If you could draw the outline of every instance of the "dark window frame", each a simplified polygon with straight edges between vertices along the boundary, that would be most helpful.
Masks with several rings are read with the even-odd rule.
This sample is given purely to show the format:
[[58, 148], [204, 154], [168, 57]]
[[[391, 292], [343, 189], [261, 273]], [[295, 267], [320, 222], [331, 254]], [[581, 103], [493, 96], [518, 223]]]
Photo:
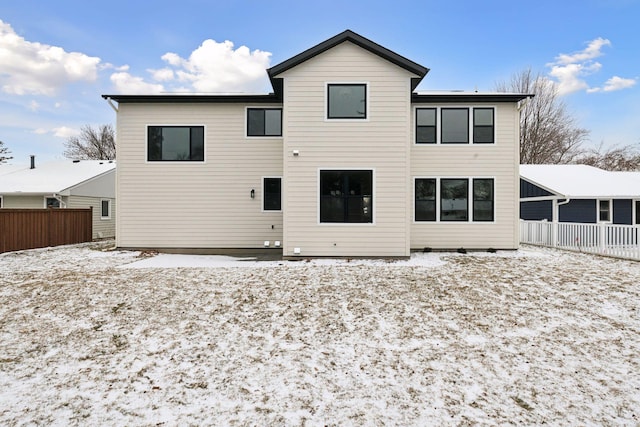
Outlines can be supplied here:
[[[440, 222], [469, 222], [470, 218], [469, 213], [469, 178], [464, 178], [448, 177], [446, 178], [441, 178], [439, 187], [440, 191], [439, 197], [440, 207]], [[451, 201], [451, 209], [445, 209], [445, 203], [443, 203], [444, 198], [447, 193], [444, 187], [445, 182], [450, 182], [453, 181], [464, 181], [466, 185], [465, 197], [446, 199]], [[463, 218], [452, 217], [452, 219], [444, 219], [446, 212], [457, 212], [454, 208], [454, 202], [458, 200], [465, 200], [465, 209], [460, 211], [465, 213]]]
[[[320, 169], [319, 174], [319, 200], [318, 219], [320, 224], [374, 224], [374, 169]], [[332, 175], [339, 180], [333, 182], [338, 188], [334, 194], [323, 194], [330, 189]], [[361, 183], [357, 181], [351, 182], [352, 178], [362, 174], [368, 175], [368, 182]], [[354, 214], [353, 207], [358, 207], [358, 203], [362, 208], [361, 214]], [[358, 184], [360, 184], [361, 194], [353, 194]], [[330, 218], [339, 218], [334, 221]], [[339, 209], [335, 210], [340, 205]]]
[[[441, 107], [440, 110], [440, 143], [444, 145], [448, 145], [469, 144], [469, 123], [470, 119], [469, 115], [470, 107]], [[444, 141], [444, 134], [446, 130], [444, 115], [445, 111], [466, 111], [466, 124], [465, 141]]]
[[[262, 210], [265, 212], [278, 212], [282, 211], [282, 177], [274, 176], [267, 176], [262, 178], [262, 193], [263, 197], [262, 202]], [[267, 184], [267, 180], [272, 180], [278, 182], [278, 192], [267, 191], [271, 187]], [[274, 198], [277, 194], [277, 203]]]
[[[189, 163], [194, 162], [199, 162], [204, 163], [206, 157], [205, 153], [206, 139], [206, 130], [204, 125], [147, 125], [147, 162], [185, 162]], [[170, 129], [189, 129], [189, 149], [188, 158], [182, 159], [162, 159], [162, 147], [163, 142], [161, 138], [156, 144], [155, 150], [152, 144], [152, 138], [157, 137], [154, 133], [153, 129]], [[198, 142], [200, 141], [195, 140], [196, 134], [196, 130], [201, 130], [201, 143], [202, 149], [198, 151]], [[158, 158], [151, 158], [153, 157], [160, 157]]]
[[[326, 94], [326, 116], [327, 120], [368, 120], [368, 83], [327, 83]], [[364, 105], [364, 110], [362, 115], [337, 115], [333, 116], [331, 113], [331, 89], [335, 87], [363, 87], [364, 91], [363, 92], [364, 99], [362, 101]]]
[[[472, 222], [495, 222], [495, 178], [472, 178], [472, 184], [471, 188], [472, 194]], [[480, 182], [482, 181], [490, 181], [491, 183], [490, 199], [479, 198], [476, 189], [476, 183]], [[479, 219], [482, 211], [477, 208], [478, 203], [475, 202], [487, 202], [491, 205], [491, 210], [490, 219]]]
[[[61, 204], [60, 200], [54, 197], [45, 197], [44, 204], [45, 204], [45, 208], [50, 209], [59, 209], [61, 208]], [[51, 204], [50, 205], [49, 200], [55, 202]]]
[[[436, 144], [438, 141], [438, 108], [434, 107], [419, 107], [415, 109], [415, 140], [416, 144]], [[434, 125], [419, 125], [419, 111], [425, 111], [423, 110], [433, 111], [434, 117]], [[425, 141], [420, 139], [421, 133], [421, 129], [433, 129], [433, 141]]]
[[[246, 137], [259, 137], [268, 138], [270, 137], [274, 138], [278, 137], [282, 137], [282, 125], [283, 123], [282, 110], [284, 110], [280, 107], [249, 107], [246, 111]], [[277, 111], [280, 113], [279, 122], [279, 133], [267, 133], [267, 111]], [[254, 113], [262, 113], [262, 129], [257, 132], [253, 132], [252, 128], [250, 125], [251, 122], [250, 117]]]
[[[496, 189], [496, 181], [494, 177], [470, 177], [414, 177], [414, 223], [428, 222], [459, 223], [495, 223]], [[451, 180], [459, 180], [466, 181], [466, 219], [443, 219], [443, 212], [452, 211], [454, 205], [449, 209], [445, 210], [443, 200], [443, 181], [448, 181]], [[417, 192], [418, 188], [418, 181], [427, 180], [435, 183], [435, 206], [436, 216], [434, 220], [430, 219], [421, 219], [418, 210], [418, 201], [431, 201], [428, 199], [420, 199]], [[491, 184], [490, 197], [479, 198], [476, 189], [476, 183], [482, 181], [490, 181]], [[484, 213], [485, 215], [488, 210], [477, 207], [484, 202], [489, 202], [490, 206], [490, 219], [484, 219], [479, 217]]]
[[[101, 199], [100, 204], [101, 202], [101, 219], [110, 219], [111, 217], [111, 200], [107, 199]], [[107, 211], [107, 215], [103, 214], [105, 213], [105, 203], [106, 201]]]
[[[474, 107], [472, 115], [473, 125], [472, 123], [473, 131], [473, 144], [495, 144], [495, 107]], [[476, 124], [476, 111], [482, 111], [487, 110], [491, 111], [491, 125], [480, 125]], [[479, 141], [481, 133], [480, 130], [484, 130], [486, 129], [490, 129], [491, 141]]]
[[[438, 182], [437, 178], [425, 178], [419, 177], [414, 179], [414, 222], [433, 222], [437, 221], [438, 200]], [[433, 186], [433, 200], [431, 197], [425, 198], [423, 197], [419, 198], [418, 191], [418, 181], [431, 181]], [[423, 213], [419, 214], [418, 206], [420, 202], [421, 204], [428, 203], [433, 203], [433, 216], [432, 218], [422, 214]]]

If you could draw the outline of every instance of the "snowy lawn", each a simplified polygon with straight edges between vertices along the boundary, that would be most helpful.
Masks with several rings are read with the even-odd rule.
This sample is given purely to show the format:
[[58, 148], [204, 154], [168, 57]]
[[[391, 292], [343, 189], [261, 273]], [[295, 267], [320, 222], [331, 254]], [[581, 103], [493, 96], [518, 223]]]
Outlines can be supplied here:
[[358, 425], [640, 425], [640, 263], [534, 248], [495, 254], [418, 254], [403, 262], [366, 261], [258, 262], [211, 256], [177, 256], [103, 250], [105, 243], [0, 254], [0, 425], [220, 425], [235, 426], [278, 425], [341, 426]]

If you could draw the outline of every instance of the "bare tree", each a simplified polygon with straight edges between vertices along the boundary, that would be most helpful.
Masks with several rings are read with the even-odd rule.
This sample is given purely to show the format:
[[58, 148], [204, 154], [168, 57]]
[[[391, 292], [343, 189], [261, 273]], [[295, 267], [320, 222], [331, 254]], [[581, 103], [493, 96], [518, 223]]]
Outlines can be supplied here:
[[571, 163], [583, 152], [582, 145], [590, 131], [578, 127], [575, 120], [567, 111], [566, 106], [560, 97], [555, 83], [538, 73], [534, 75], [530, 68], [512, 75], [510, 82], [497, 82], [496, 91], [507, 92], [534, 94], [534, 97], [523, 101], [520, 119], [520, 164], [552, 164]]
[[575, 161], [576, 163], [588, 165], [611, 171], [636, 171], [640, 170], [640, 150], [638, 146], [633, 145], [619, 146], [614, 146], [605, 150], [603, 142], [597, 147], [587, 151]]
[[4, 163], [8, 160], [13, 159], [13, 157], [9, 156], [10, 152], [8, 148], [5, 146], [3, 141], [0, 141], [0, 164]]
[[71, 159], [88, 160], [113, 160], [116, 158], [115, 133], [111, 124], [101, 125], [96, 130], [89, 125], [82, 126], [79, 136], [69, 137], [65, 143], [65, 147], [64, 156]]

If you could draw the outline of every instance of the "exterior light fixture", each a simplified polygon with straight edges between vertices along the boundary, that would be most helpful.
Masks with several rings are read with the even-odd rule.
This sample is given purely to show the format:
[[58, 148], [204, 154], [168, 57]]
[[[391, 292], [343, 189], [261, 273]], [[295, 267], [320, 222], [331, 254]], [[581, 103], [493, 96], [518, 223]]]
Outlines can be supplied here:
[[255, 189], [251, 189], [250, 194], [251, 199], [254, 199], [255, 197]]

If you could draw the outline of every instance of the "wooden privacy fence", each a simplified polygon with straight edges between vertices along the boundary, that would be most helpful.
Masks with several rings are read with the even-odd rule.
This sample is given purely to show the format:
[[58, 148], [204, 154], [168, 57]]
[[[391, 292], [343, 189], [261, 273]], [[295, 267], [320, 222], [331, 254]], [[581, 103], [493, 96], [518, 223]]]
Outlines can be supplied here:
[[92, 241], [92, 208], [86, 209], [0, 209], [0, 253], [12, 251], [86, 242]]
[[520, 242], [524, 243], [590, 253], [627, 259], [640, 260], [640, 225], [623, 225], [603, 223], [595, 224], [536, 221], [520, 221]]

